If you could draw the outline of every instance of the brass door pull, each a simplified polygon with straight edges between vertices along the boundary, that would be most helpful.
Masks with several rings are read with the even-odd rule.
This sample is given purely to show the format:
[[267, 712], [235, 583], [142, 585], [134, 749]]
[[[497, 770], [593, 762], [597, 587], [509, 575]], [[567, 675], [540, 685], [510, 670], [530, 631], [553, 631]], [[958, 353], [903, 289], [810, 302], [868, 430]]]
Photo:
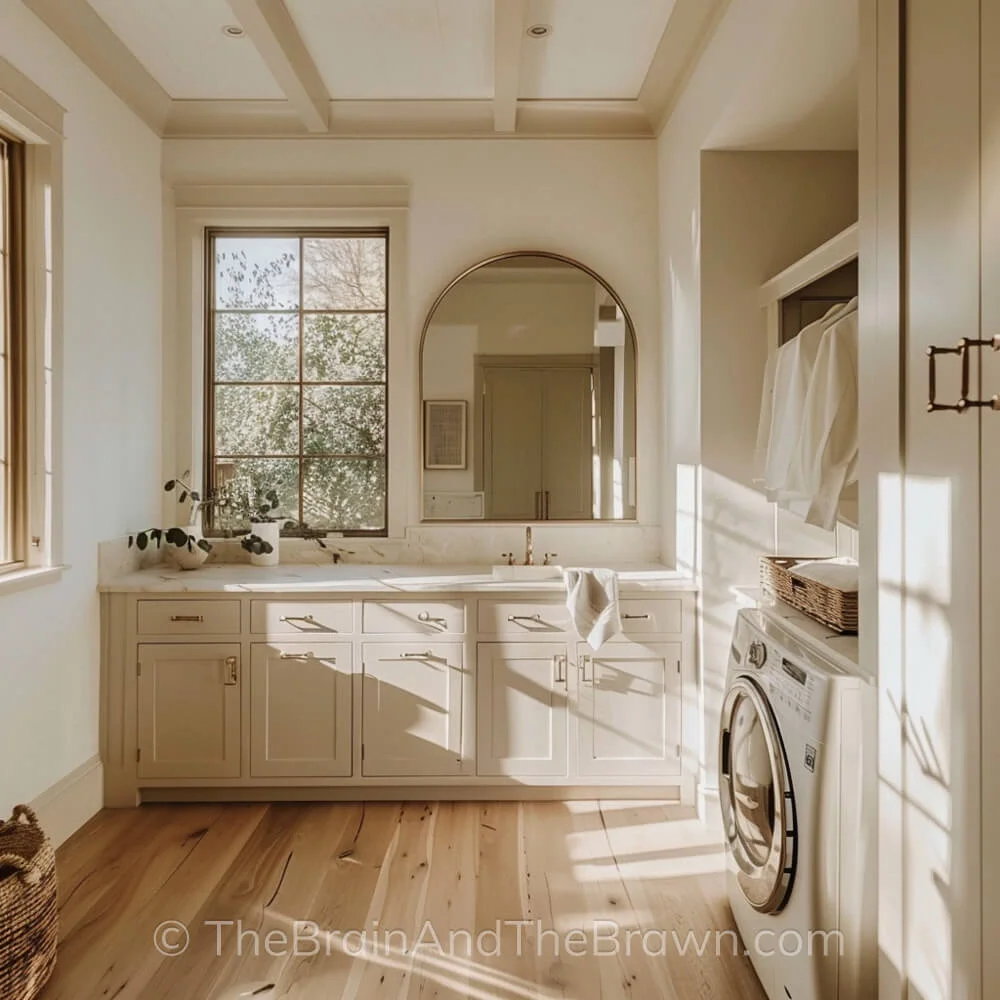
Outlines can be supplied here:
[[937, 396], [936, 359], [940, 355], [958, 355], [963, 356], [963, 373], [965, 369], [965, 351], [964, 342], [953, 348], [936, 347], [932, 345], [927, 348], [928, 364], [928, 382], [929, 386], [927, 412], [948, 411], [963, 412], [966, 407], [964, 400], [961, 396], [956, 404], [937, 403]]
[[239, 683], [238, 661], [236, 656], [230, 656], [225, 659], [226, 671], [226, 677], [225, 682], [226, 686], [233, 686]]

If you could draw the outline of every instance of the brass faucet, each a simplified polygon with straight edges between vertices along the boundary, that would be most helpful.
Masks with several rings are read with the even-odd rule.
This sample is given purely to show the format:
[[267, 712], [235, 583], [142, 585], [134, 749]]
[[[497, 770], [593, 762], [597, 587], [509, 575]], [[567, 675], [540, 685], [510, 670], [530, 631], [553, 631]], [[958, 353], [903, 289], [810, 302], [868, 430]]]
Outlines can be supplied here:
[[525, 541], [526, 545], [524, 565], [529, 566], [534, 566], [533, 552], [532, 529], [530, 525], [525, 527], [526, 536]]

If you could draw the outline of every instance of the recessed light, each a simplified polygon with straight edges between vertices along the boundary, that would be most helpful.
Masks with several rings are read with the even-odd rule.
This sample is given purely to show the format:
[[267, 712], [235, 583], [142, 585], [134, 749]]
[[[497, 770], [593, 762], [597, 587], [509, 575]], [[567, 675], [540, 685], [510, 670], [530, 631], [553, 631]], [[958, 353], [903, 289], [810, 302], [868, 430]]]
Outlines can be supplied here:
[[532, 25], [527, 29], [526, 33], [528, 37], [538, 39], [544, 38], [550, 35], [552, 31], [551, 25], [539, 23]]
[[235, 24], [229, 24], [222, 27], [222, 33], [227, 37], [236, 39], [244, 37], [245, 33], [245, 29], [241, 25]]

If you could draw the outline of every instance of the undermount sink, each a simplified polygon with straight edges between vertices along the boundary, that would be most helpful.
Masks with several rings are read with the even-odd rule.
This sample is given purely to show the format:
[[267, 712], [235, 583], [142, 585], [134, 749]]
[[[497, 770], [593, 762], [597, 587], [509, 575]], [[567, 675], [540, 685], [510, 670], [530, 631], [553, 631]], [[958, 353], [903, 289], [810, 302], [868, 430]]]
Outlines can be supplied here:
[[562, 580], [563, 572], [561, 567], [553, 565], [503, 565], [493, 566], [493, 575], [495, 579], [509, 581], [535, 581]]

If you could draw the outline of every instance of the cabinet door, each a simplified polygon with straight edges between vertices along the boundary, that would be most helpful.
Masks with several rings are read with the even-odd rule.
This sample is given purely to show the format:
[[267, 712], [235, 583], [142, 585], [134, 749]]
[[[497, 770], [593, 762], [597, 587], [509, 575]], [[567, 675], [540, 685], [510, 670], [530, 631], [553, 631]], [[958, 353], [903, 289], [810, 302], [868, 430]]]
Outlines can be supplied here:
[[251, 773], [253, 777], [343, 777], [352, 774], [352, 646], [346, 643], [286, 644], [261, 644], [253, 644], [251, 658]]
[[534, 369], [486, 368], [483, 377], [483, 487], [486, 495], [486, 518], [503, 519], [530, 519], [539, 517], [539, 500], [542, 488], [542, 447], [540, 431], [543, 420], [541, 374]]
[[681, 768], [681, 699], [680, 668], [682, 648], [678, 643], [646, 644], [616, 642], [607, 644], [596, 653], [582, 643], [578, 650], [579, 687], [578, 692], [578, 768], [581, 776], [602, 776], [679, 775]]
[[139, 778], [236, 778], [241, 774], [240, 667], [240, 644], [145, 644], [139, 647], [138, 710]]
[[564, 776], [568, 774], [567, 709], [568, 660], [566, 645], [557, 643], [484, 643], [479, 645], [477, 670], [478, 770], [479, 775], [544, 776]]
[[419, 643], [365, 644], [363, 653], [362, 772], [364, 776], [447, 776], [461, 773], [463, 650], [461, 644]]

